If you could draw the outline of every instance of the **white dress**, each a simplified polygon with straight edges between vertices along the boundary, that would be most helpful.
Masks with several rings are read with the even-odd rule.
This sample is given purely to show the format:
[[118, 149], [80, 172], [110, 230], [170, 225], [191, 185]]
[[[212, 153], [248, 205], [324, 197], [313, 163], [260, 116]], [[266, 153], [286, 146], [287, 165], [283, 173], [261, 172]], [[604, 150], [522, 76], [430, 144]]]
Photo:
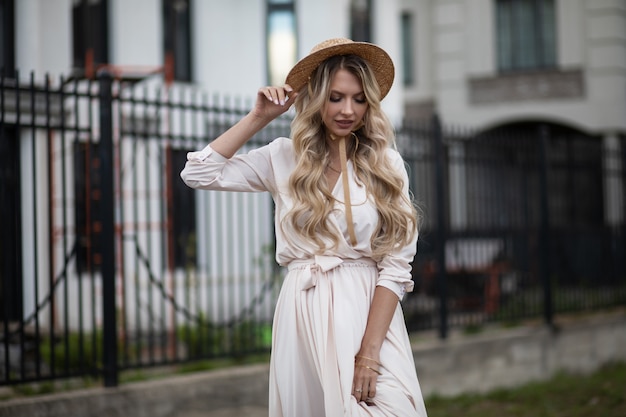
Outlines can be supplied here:
[[[296, 164], [291, 139], [279, 138], [265, 146], [227, 160], [208, 146], [201, 151], [188, 153], [188, 162], [180, 175], [188, 186], [199, 189], [256, 192], [269, 191], [275, 201], [276, 261], [288, 269], [277, 303], [274, 317], [270, 369], [269, 416], [274, 417], [408, 416], [426, 417], [426, 413], [402, 311], [399, 302], [380, 352], [381, 374], [377, 381], [377, 392], [372, 405], [357, 401], [351, 392], [355, 358], [365, 329], [370, 304], [377, 284], [395, 291], [400, 299], [413, 288], [410, 263], [415, 255], [416, 241], [376, 262], [371, 259], [370, 237], [377, 224], [377, 211], [363, 188], [354, 180], [352, 166], [348, 161], [348, 170], [354, 227], [357, 239], [356, 246], [350, 246], [343, 204], [337, 202], [332, 221], [342, 232], [343, 238], [336, 250], [328, 250], [321, 255], [315, 255], [316, 246], [281, 228], [280, 221], [290, 209], [291, 201], [288, 191], [288, 179]], [[402, 158], [396, 151], [388, 149], [388, 157], [404, 178], [405, 190], [408, 194], [408, 179]], [[337, 201], [343, 201], [343, 185], [340, 177], [332, 192]]]

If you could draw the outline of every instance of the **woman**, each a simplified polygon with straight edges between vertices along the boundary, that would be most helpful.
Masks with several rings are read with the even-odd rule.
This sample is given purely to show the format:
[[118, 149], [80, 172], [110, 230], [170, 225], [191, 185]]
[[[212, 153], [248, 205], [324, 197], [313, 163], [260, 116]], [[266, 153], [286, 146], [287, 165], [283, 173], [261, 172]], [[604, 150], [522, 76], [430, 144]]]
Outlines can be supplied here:
[[[369, 416], [426, 416], [406, 328], [399, 300], [413, 288], [410, 263], [415, 255], [418, 216], [409, 198], [407, 174], [402, 159], [396, 150], [392, 126], [379, 105], [391, 87], [394, 75], [393, 62], [382, 49], [372, 44], [332, 38], [318, 45], [290, 71], [284, 86], [260, 88], [254, 109], [236, 124], [201, 151], [190, 153], [181, 177], [192, 188], [237, 191], [269, 191], [274, 199], [276, 211], [277, 262], [288, 269], [275, 309], [270, 367], [270, 416], [302, 417]], [[292, 124], [292, 139], [281, 138], [243, 155], [235, 155], [242, 145], [271, 121], [289, 109], [295, 101], [296, 114]]]

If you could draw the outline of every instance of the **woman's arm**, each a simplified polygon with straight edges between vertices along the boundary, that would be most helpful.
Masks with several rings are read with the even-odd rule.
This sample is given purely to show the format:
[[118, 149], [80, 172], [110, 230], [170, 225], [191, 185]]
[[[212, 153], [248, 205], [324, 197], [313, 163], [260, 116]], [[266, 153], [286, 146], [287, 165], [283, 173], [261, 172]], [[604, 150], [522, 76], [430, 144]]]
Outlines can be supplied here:
[[[180, 175], [182, 179], [189, 187], [198, 189], [249, 192], [260, 191], [272, 191], [273, 187], [270, 178], [272, 178], [271, 165], [268, 159], [269, 145], [249, 151], [247, 154], [234, 158], [235, 153], [253, 136], [270, 122], [281, 114], [286, 112], [295, 99], [296, 93], [287, 98], [287, 94], [292, 90], [286, 85], [282, 87], [264, 87], [258, 90], [256, 103], [253, 109], [244, 117], [218, 137], [202, 150], [188, 153], [186, 164]], [[284, 142], [275, 141], [276, 147]]]
[[[388, 288], [377, 285], [370, 308], [366, 327], [359, 351], [356, 356], [355, 361], [355, 372], [353, 380], [353, 391], [357, 401], [365, 401], [369, 398], [373, 398], [376, 393], [376, 383], [380, 370], [380, 351], [399, 301], [398, 296]], [[358, 392], [359, 388], [362, 392]]]
[[274, 119], [287, 111], [294, 101], [297, 94], [287, 95], [293, 91], [290, 86], [286, 85], [281, 87], [264, 87], [258, 90], [255, 106], [251, 111], [234, 125], [221, 135], [211, 142], [210, 146], [216, 152], [229, 159], [251, 138]]
[[[366, 326], [359, 350], [355, 358], [355, 372], [353, 380], [355, 397], [359, 400], [365, 401], [369, 398], [373, 398], [376, 393], [376, 382], [381, 368], [380, 357], [380, 352], [399, 302], [407, 291], [411, 291], [413, 287], [411, 272], [411, 262], [414, 258], [417, 248], [417, 229], [415, 235], [407, 244], [386, 256], [378, 264], [380, 273], [369, 312]], [[393, 159], [393, 164], [403, 178], [403, 193], [409, 198], [408, 176], [403, 160], [397, 152], [389, 152]], [[363, 389], [359, 394], [358, 389]]]

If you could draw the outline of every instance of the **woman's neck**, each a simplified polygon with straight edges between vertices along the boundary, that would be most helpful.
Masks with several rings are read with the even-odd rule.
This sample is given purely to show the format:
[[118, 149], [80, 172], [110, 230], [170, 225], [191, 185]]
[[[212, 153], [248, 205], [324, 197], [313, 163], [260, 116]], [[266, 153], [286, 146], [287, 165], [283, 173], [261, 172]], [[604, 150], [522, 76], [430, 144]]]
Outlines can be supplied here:
[[333, 135], [327, 135], [326, 141], [329, 149], [329, 154], [330, 162], [334, 162], [339, 163], [339, 140], [340, 138]]

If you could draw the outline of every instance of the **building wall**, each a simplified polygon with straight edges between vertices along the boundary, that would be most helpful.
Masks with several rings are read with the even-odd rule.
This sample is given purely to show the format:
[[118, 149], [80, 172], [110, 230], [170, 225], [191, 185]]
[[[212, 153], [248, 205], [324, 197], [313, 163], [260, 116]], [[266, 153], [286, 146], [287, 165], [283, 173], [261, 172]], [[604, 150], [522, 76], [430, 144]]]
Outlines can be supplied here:
[[[194, 83], [209, 93], [253, 100], [259, 87], [267, 84], [266, 35], [266, 0], [234, 0], [226, 2], [221, 0], [191, 0], [192, 20], [192, 68]], [[24, 73], [35, 71], [38, 75], [47, 72], [54, 76], [71, 74], [72, 61], [72, 0], [20, 0], [16, 4], [17, 67]], [[161, 66], [164, 60], [161, 2], [150, 0], [109, 0], [109, 57], [112, 64], [148, 70]], [[350, 37], [350, 0], [328, 0], [310, 1], [296, 0], [295, 6], [297, 23], [298, 58], [305, 56], [313, 46], [325, 39], [333, 37]], [[381, 7], [374, 1], [374, 41], [384, 47], [397, 63], [400, 58], [397, 0], [387, 1]], [[385, 108], [395, 120], [399, 120], [403, 111], [403, 90], [398, 82], [384, 102]]]
[[[445, 122], [487, 128], [514, 121], [547, 120], [564, 124], [603, 137], [607, 148], [619, 152], [626, 125], [626, 0], [557, 0], [558, 65], [570, 88], [581, 87], [568, 98], [519, 99], [514, 96], [498, 102], [471, 103], [472, 94], [484, 94], [479, 87], [471, 89], [474, 82], [502, 82], [498, 88], [507, 88], [507, 79], [498, 76], [496, 68], [494, 0], [373, 0], [373, 40], [388, 51], [396, 63], [396, 83], [383, 105], [396, 123], [401, 119], [406, 104], [410, 116], [424, 116], [435, 109]], [[192, 0], [192, 37], [194, 82], [204, 91], [252, 100], [258, 88], [266, 83], [265, 0]], [[44, 73], [70, 75], [72, 63], [72, 0], [18, 0], [16, 4], [16, 62], [24, 77], [32, 70], [42, 77]], [[154, 0], [110, 0], [109, 32], [111, 64], [156, 67], [163, 63], [163, 29], [161, 19], [161, 2]], [[296, 5], [298, 44], [298, 57], [305, 56], [312, 47], [323, 39], [348, 35], [350, 31], [350, 0], [298, 0]], [[399, 17], [404, 10], [414, 14], [415, 69], [415, 83], [409, 87], [402, 86], [402, 74]], [[619, 179], [607, 179], [604, 184], [605, 218], [609, 224], [618, 224], [624, 211], [623, 185]], [[38, 219], [38, 231], [32, 229], [35, 213], [31, 212], [30, 190], [24, 189], [23, 236], [29, 241], [47, 242], [47, 218]], [[32, 168], [29, 132], [23, 131], [22, 178], [28, 178]], [[453, 225], [464, 225], [463, 198], [456, 198], [453, 205]], [[23, 247], [25, 276], [33, 276], [34, 255], [27, 246]], [[63, 263], [63, 253], [59, 252], [56, 259], [39, 268], [39, 273], [43, 277]], [[24, 311], [27, 315], [39, 301], [31, 297], [24, 300]], [[261, 233], [259, 248], [268, 241], [272, 232], [268, 229]], [[608, 160], [604, 164], [618, 171], [621, 161]], [[38, 158], [45, 158], [44, 148], [36, 151]], [[462, 172], [457, 170], [455, 178], [463, 178]], [[463, 197], [465, 191], [459, 188], [458, 195]], [[34, 293], [26, 286], [25, 295]], [[47, 253], [43, 246], [37, 253]]]
[[116, 64], [143, 67], [156, 67], [162, 65], [163, 59], [163, 49], [161, 15], [161, 2], [152, 0], [134, 0], [130, 1], [118, 0], [109, 0], [110, 33], [109, 33], [111, 62]]
[[[384, 47], [396, 62], [396, 82], [383, 106], [395, 122], [406, 116], [427, 116], [433, 108], [448, 122], [485, 128], [520, 120], [542, 119], [570, 125], [589, 132], [622, 131], [626, 128], [626, 21], [626, 0], [556, 0], [557, 53], [558, 67], [565, 75], [553, 74], [551, 79], [498, 80], [496, 53], [494, 0], [386, 0], [373, 0], [372, 5], [373, 41]], [[195, 83], [208, 92], [253, 99], [258, 88], [266, 83], [266, 2], [262, 0], [191, 0], [192, 16], [192, 64]], [[22, 0], [16, 3], [16, 64], [23, 74], [33, 70], [39, 73], [68, 74], [71, 66], [71, 0]], [[113, 64], [155, 67], [163, 63], [161, 3], [153, 0], [110, 0], [110, 57]], [[329, 37], [350, 36], [350, 0], [295, 1], [299, 57], [303, 57], [318, 42]], [[485, 85], [497, 92], [516, 82], [514, 90], [527, 88], [530, 81], [537, 90], [547, 83], [569, 83], [570, 97], [521, 98], [516, 96], [490, 103], [477, 103], [473, 98], [477, 94], [490, 94]], [[402, 86], [400, 16], [403, 11], [410, 11], [414, 16], [415, 82], [409, 86]], [[471, 86], [475, 80], [480, 87], [473, 92]]]
[[[495, 2], [491, 0], [452, 0], [433, 2], [424, 0], [416, 3], [405, 0], [405, 8], [411, 3], [417, 16], [418, 70], [418, 84], [406, 93], [408, 108], [431, 100], [444, 121], [484, 128], [521, 120], [546, 120], [573, 126], [591, 134], [626, 129], [626, 41], [626, 0], [593, 1], [589, 0], [556, 0], [557, 73], [516, 78], [500, 77], [497, 72], [495, 41]], [[489, 102], [475, 102], [474, 94], [504, 94], [503, 98]], [[535, 89], [540, 97], [529, 98], [524, 89]], [[541, 96], [541, 88], [550, 88], [555, 91]], [[479, 81], [477, 90], [472, 91], [473, 81]], [[487, 87], [494, 90], [485, 93]]]
[[53, 0], [49, 1], [35, 0], [23, 0], [15, 2], [15, 38], [16, 66], [24, 77], [28, 77], [30, 72], [34, 71], [41, 77], [43, 73], [58, 74], [68, 74], [71, 63], [71, 16], [72, 4], [71, 0]]
[[249, 98], [254, 96], [258, 88], [266, 83], [265, 36], [265, 3], [261, 1], [237, 0], [225, 2], [218, 0], [197, 0], [192, 2], [193, 18], [192, 38], [194, 78], [206, 91]]

